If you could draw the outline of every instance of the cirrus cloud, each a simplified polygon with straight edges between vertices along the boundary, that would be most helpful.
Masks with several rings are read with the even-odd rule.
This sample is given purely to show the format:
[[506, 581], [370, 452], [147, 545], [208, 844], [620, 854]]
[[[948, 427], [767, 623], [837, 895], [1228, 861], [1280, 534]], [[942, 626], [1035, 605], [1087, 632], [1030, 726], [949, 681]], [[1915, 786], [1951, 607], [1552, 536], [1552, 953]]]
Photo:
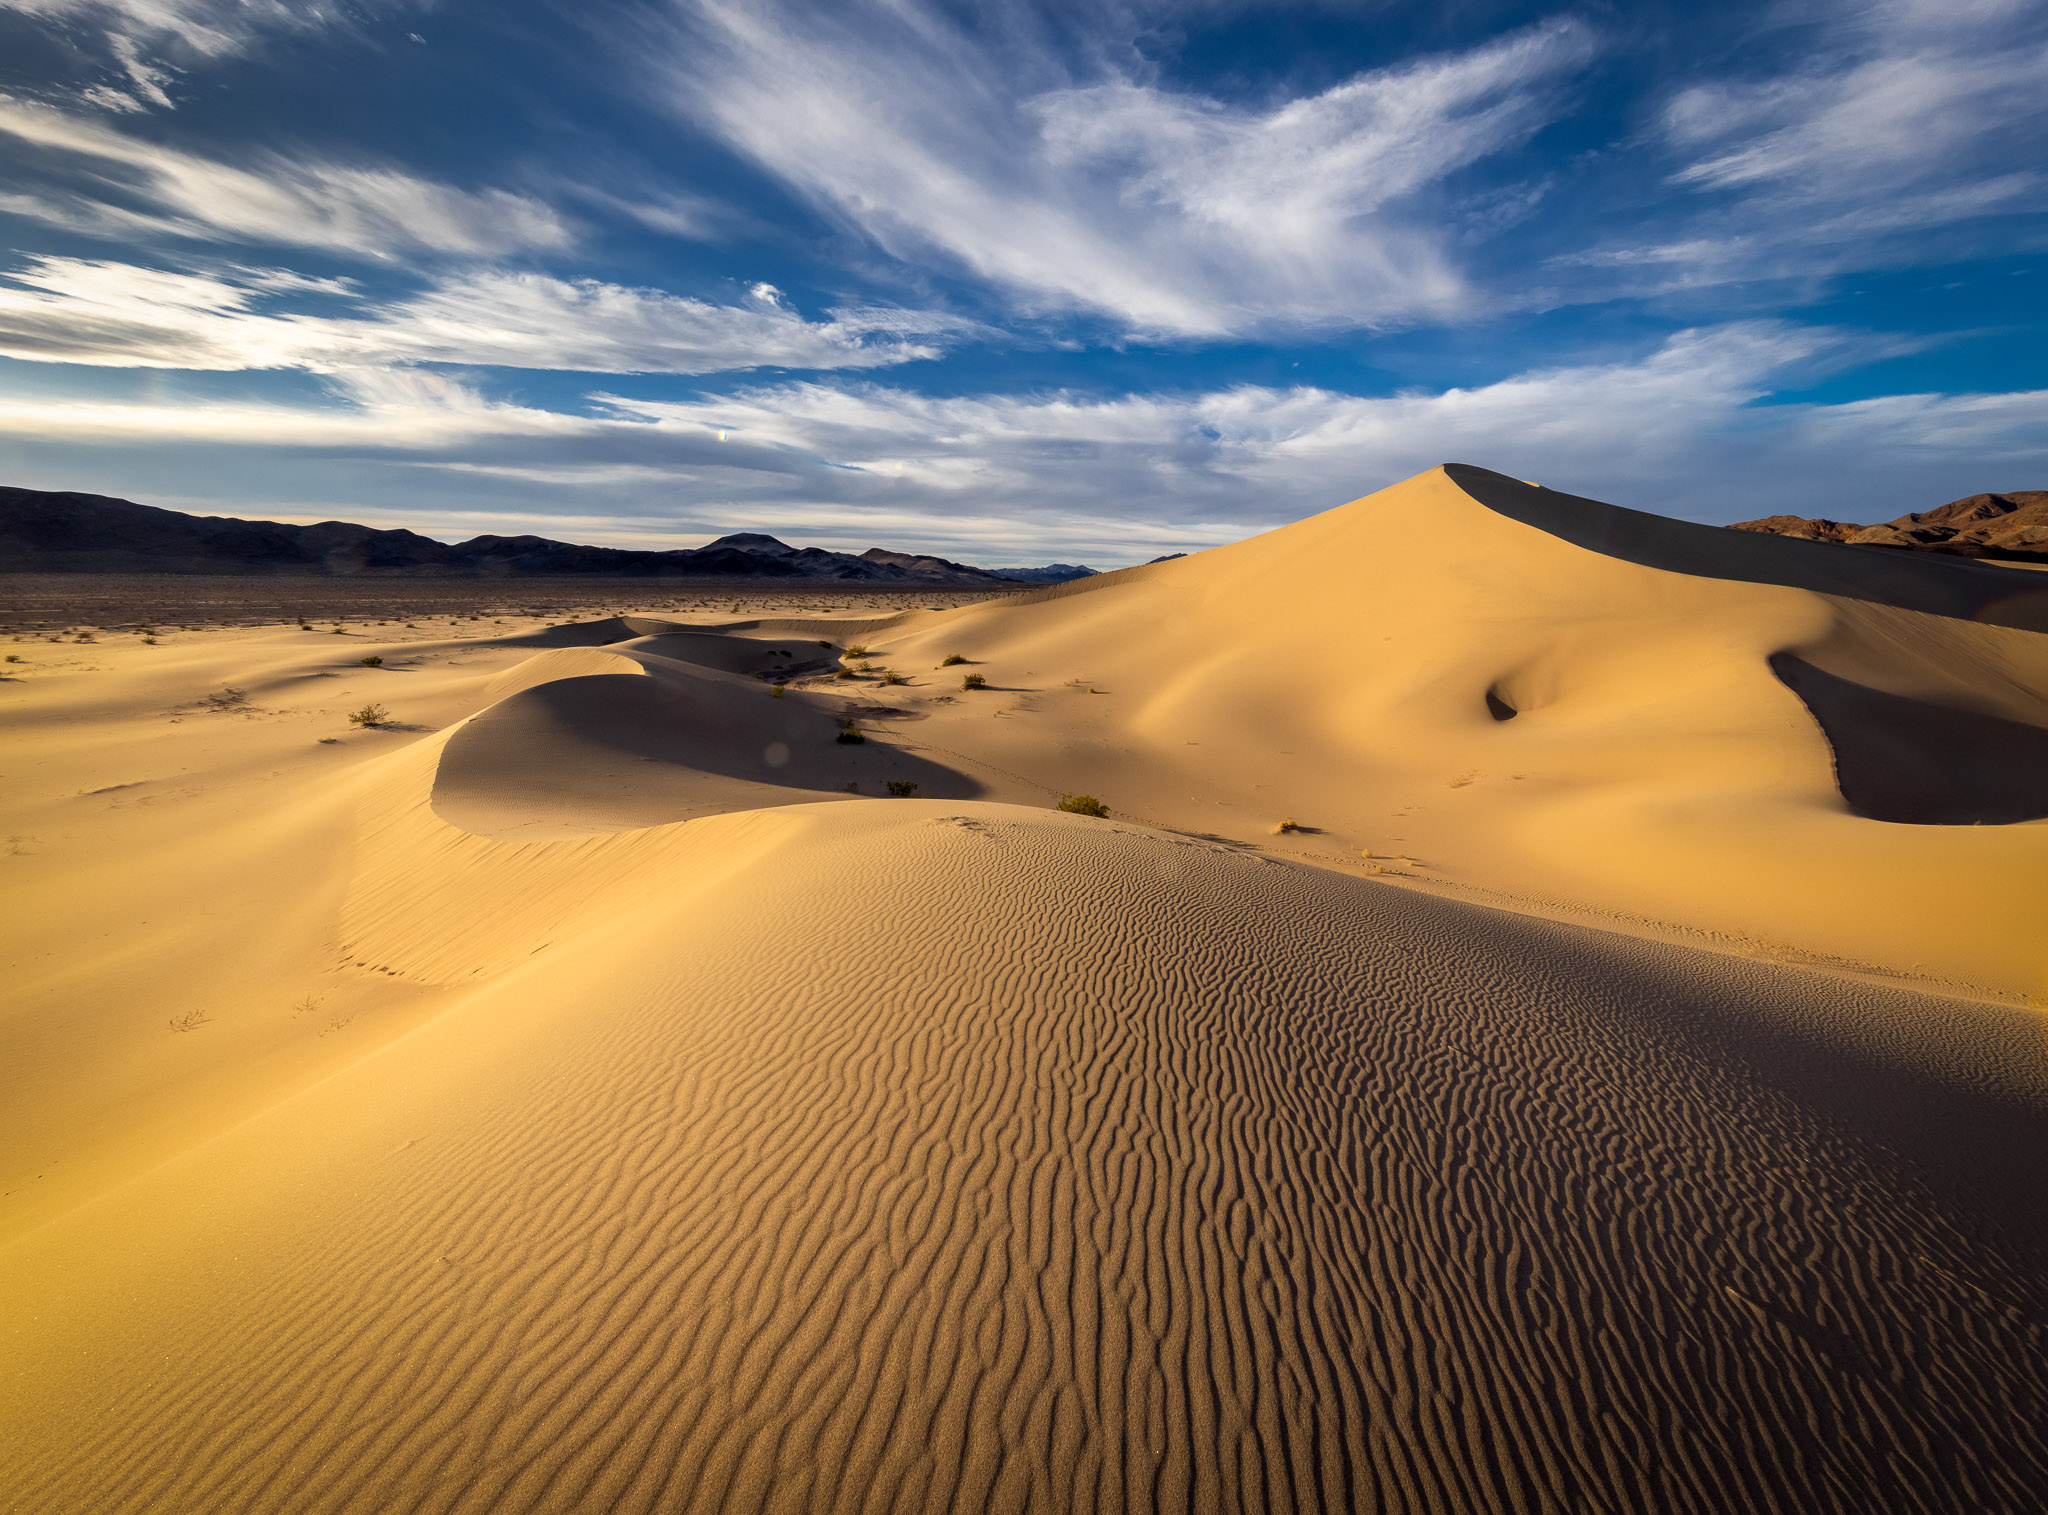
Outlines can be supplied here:
[[516, 272], [476, 270], [440, 278], [421, 293], [355, 316], [281, 313], [264, 308], [273, 294], [313, 293], [354, 298], [353, 285], [268, 268], [188, 273], [96, 260], [41, 257], [0, 278], [0, 356], [103, 367], [238, 371], [294, 368], [314, 370], [424, 362], [614, 373], [700, 373], [769, 367], [826, 369], [878, 367], [931, 357], [979, 331], [973, 324], [941, 313], [870, 307], [835, 310], [826, 321], [806, 321], [768, 285], [756, 284], [742, 303], [718, 304], [655, 290]]

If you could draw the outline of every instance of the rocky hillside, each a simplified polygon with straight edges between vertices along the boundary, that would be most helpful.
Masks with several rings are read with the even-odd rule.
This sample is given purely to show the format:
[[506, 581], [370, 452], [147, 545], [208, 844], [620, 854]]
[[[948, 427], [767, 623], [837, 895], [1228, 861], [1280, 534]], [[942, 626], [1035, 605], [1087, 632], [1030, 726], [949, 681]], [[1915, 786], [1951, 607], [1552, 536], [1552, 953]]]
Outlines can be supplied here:
[[1733, 529], [1855, 545], [1894, 548], [2018, 562], [2048, 563], [2048, 491], [2018, 491], [2006, 494], [1986, 493], [1963, 498], [1928, 511], [1906, 514], [1886, 523], [1868, 525], [1782, 515], [1734, 524]]

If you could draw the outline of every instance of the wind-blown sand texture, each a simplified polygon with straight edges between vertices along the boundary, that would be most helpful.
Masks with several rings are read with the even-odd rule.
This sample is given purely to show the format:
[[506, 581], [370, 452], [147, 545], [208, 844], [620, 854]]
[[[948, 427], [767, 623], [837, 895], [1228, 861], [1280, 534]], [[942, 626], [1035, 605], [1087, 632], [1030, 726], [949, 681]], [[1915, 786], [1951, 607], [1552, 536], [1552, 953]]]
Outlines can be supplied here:
[[[2038, 929], [2048, 828], [1991, 761], [1941, 804], [2018, 811], [1980, 825], [1856, 815], [1831, 758], [1881, 743], [2020, 742], [2048, 727], [2048, 661], [2004, 579], [1941, 586], [2007, 626], [1900, 607], [1898, 591], [1677, 571], [1593, 550], [1525, 518], [1599, 509], [1465, 469], [1436, 473], [1240, 546], [986, 605], [877, 620], [684, 627], [634, 618], [400, 647], [375, 671], [298, 632], [236, 632], [105, 650], [99, 674], [31, 668], [9, 695], [15, 889], [0, 1163], [0, 1489], [16, 1511], [776, 1510], [2037, 1511], [2048, 1497], [2048, 1225], [2039, 1176], [2048, 1094]], [[348, 733], [341, 714], [372, 694], [418, 730]], [[854, 642], [908, 682], [834, 678]], [[1406, 533], [1413, 556], [1345, 555], [1344, 540]], [[1047, 808], [1081, 789], [1109, 800], [1107, 822]], [[230, 674], [246, 701], [199, 705]]]

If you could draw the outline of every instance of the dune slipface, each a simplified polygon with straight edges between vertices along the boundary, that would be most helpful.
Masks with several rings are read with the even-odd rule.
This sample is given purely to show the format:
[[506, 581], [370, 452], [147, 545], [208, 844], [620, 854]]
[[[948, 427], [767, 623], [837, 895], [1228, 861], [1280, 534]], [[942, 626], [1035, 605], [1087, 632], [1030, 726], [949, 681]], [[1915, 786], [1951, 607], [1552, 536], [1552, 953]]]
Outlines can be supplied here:
[[[2048, 690], [2028, 609], [2001, 581], [1759, 578], [1768, 538], [1682, 572], [1687, 535], [1612, 521], [1531, 486], [1440, 473], [1238, 547], [941, 615], [692, 628], [636, 617], [469, 645], [391, 685], [442, 729], [338, 755], [292, 731], [294, 690], [323, 687], [303, 644], [247, 643], [268, 662], [243, 725], [151, 726], [150, 753], [222, 774], [126, 816], [85, 768], [163, 718], [157, 684], [52, 699], [34, 736], [65, 785], [36, 812], [149, 867], [151, 929], [92, 969], [29, 966], [6, 1008], [25, 1057], [0, 1090], [37, 1116], [0, 1142], [9, 1227], [0, 1256], [0, 1508], [40, 1512], [1168, 1510], [2033, 1512], [2048, 1506], [2048, 1213], [2040, 1207], [2048, 1038], [2011, 989], [2038, 971], [2043, 828], [2000, 754], [2030, 752]], [[34, 858], [48, 932], [76, 955], [102, 950], [131, 891], [107, 849]], [[1663, 913], [1711, 951], [1549, 919], [1540, 889], [1612, 912]], [[1430, 540], [1453, 519], [1473, 555], [1368, 579], [1357, 538]], [[855, 636], [913, 679], [888, 688], [811, 677], [773, 698], [754, 676], [833, 672]], [[1512, 913], [1417, 888], [1429, 876], [1520, 890]], [[1758, 918], [1819, 967], [1752, 960]], [[161, 913], [162, 877], [233, 908]], [[1920, 960], [2004, 991], [1932, 994]], [[164, 1032], [189, 1003], [217, 1011], [212, 1040]], [[1052, 812], [1053, 795], [1107, 794], [1109, 820]], [[1855, 948], [1872, 959], [1853, 977], [1820, 955]]]

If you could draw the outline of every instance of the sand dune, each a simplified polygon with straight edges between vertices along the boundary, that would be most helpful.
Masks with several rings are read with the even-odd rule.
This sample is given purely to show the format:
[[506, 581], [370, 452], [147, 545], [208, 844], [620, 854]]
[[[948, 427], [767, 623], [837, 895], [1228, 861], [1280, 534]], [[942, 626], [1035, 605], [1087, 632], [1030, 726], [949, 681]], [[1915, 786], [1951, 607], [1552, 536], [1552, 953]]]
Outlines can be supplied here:
[[[343, 672], [318, 640], [252, 632], [109, 656], [108, 670], [27, 687], [13, 760], [25, 935], [8, 992], [0, 1262], [0, 1506], [26, 1511], [761, 1510], [2035, 1511], [2048, 1496], [2048, 1233], [2037, 1170], [2048, 1109], [2038, 918], [2048, 834], [2013, 770], [2048, 723], [2048, 662], [2038, 632], [1901, 605], [1904, 591], [1632, 562], [1530, 523], [1598, 513], [1514, 482], [1453, 469], [1234, 547], [964, 609], [869, 620], [600, 621], [394, 651], [389, 670]], [[414, 728], [314, 743], [369, 689]], [[907, 681], [836, 678], [855, 642]], [[235, 670], [247, 706], [175, 705]], [[1107, 822], [1047, 808], [1083, 789], [1109, 800]]]

